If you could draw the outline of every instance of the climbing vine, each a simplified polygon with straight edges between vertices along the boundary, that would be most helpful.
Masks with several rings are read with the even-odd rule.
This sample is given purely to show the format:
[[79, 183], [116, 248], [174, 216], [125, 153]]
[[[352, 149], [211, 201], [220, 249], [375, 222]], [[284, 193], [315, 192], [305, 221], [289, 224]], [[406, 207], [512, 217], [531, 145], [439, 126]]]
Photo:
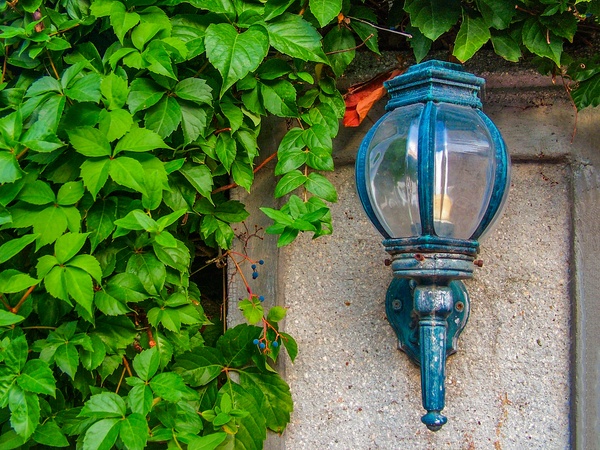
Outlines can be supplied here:
[[[447, 46], [456, 59], [464, 62], [489, 42], [501, 57], [516, 62], [526, 51], [540, 57], [540, 68], [567, 78], [570, 92], [579, 109], [600, 103], [600, 69], [595, 59], [572, 59], [564, 46], [596, 28], [598, 1], [470, 1], [414, 0], [392, 3], [332, 0], [2, 0], [0, 98], [0, 449], [74, 446], [87, 450], [115, 448], [261, 449], [268, 429], [282, 433], [291, 418], [292, 402], [288, 385], [272, 367], [283, 347], [292, 362], [299, 351], [293, 338], [278, 328], [287, 311], [282, 307], [263, 308], [264, 296], [251, 287], [266, 256], [232, 252], [235, 235], [231, 225], [249, 217], [243, 204], [228, 197], [232, 188], [251, 192], [255, 174], [275, 159], [276, 197], [282, 199], [282, 208], [261, 208], [274, 224], [264, 231], [279, 235], [278, 245], [290, 244], [302, 231], [318, 236], [333, 232], [328, 204], [337, 200], [336, 189], [322, 173], [333, 170], [332, 143], [347, 105], [336, 84], [359, 50], [379, 53], [380, 35], [406, 34], [418, 61], [437, 45]], [[249, 292], [238, 304], [248, 322], [223, 331], [219, 318], [205, 314], [203, 294], [194, 275], [208, 261], [201, 256], [208, 247], [215, 250], [207, 263], [231, 264]], [[266, 116], [281, 117], [288, 129], [274, 155], [264, 154], [257, 139]]]

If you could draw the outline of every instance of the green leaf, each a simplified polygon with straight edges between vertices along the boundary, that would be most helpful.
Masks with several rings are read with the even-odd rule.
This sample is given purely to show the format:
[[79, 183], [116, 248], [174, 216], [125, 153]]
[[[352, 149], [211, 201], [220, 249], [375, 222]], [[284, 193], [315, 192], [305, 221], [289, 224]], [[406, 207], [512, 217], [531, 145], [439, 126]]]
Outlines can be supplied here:
[[110, 161], [109, 173], [111, 177], [116, 183], [134, 190], [143, 194], [145, 193], [144, 182], [144, 169], [138, 160], [129, 157], [121, 156]]
[[22, 6], [25, 11], [29, 13], [33, 13], [39, 8], [42, 3], [42, 0], [23, 0], [19, 3], [21, 7]]
[[122, 420], [117, 418], [110, 418], [101, 420], [95, 423], [85, 432], [85, 436], [83, 440], [82, 450], [110, 450], [116, 442], [121, 426]]
[[127, 102], [130, 112], [134, 114], [139, 111], [146, 109], [157, 103], [165, 94], [165, 89], [150, 79], [144, 78], [137, 78], [131, 82], [131, 88]]
[[92, 306], [94, 293], [92, 280], [89, 274], [82, 270], [76, 267], [65, 267], [64, 278], [69, 295], [91, 315], [92, 313]]
[[[246, 365], [248, 361], [255, 353], [255, 345], [252, 343], [254, 339], [259, 337], [261, 332], [261, 328], [254, 326], [250, 326], [246, 324], [241, 324], [229, 329], [219, 339], [216, 346], [218, 351], [220, 351], [228, 367], [242, 367]], [[255, 301], [260, 310], [262, 311], [261, 303], [256, 299]], [[262, 312], [259, 320], [263, 317]]]
[[151, 130], [143, 128], [135, 128], [125, 135], [117, 144], [115, 148], [115, 155], [121, 151], [138, 152], [143, 152], [166, 148], [169, 148], [157, 133]]
[[54, 360], [58, 367], [65, 373], [73, 379], [74, 379], [79, 365], [79, 355], [76, 348], [74, 344], [66, 343], [59, 346], [56, 350], [54, 356]]
[[298, 117], [298, 111], [296, 103], [296, 91], [292, 84], [285, 80], [278, 80], [273, 82], [263, 83], [261, 85], [261, 91], [266, 109], [273, 114], [282, 117]]
[[19, 315], [4, 310], [0, 310], [0, 327], [6, 327], [22, 322], [26, 318]]
[[6, 242], [0, 246], [0, 263], [4, 263], [21, 252], [39, 236], [33, 234], [29, 234], [23, 236], [19, 238], [13, 239]]
[[128, 450], [142, 450], [146, 447], [146, 443], [149, 437], [148, 424], [144, 415], [133, 413], [123, 420], [121, 423], [119, 435], [123, 443]]
[[95, 198], [100, 190], [105, 184], [108, 179], [109, 172], [111, 165], [111, 160], [107, 158], [99, 160], [85, 160], [81, 166], [81, 177], [83, 180], [85, 186], [90, 192], [94, 198]]
[[551, 59], [559, 67], [563, 45], [563, 40], [548, 30], [539, 22], [537, 18], [533, 17], [526, 21], [523, 26], [522, 35], [523, 43], [529, 51], [537, 55]]
[[233, 4], [231, 0], [189, 0], [190, 4], [199, 9], [207, 10], [219, 14], [224, 14], [229, 17], [233, 15], [235, 17], [235, 9]]
[[83, 183], [79, 182], [72, 181], [63, 184], [60, 188], [56, 197], [58, 204], [65, 206], [72, 205], [76, 203], [83, 197], [84, 193], [84, 188]]
[[54, 420], [50, 420], [37, 427], [33, 435], [33, 440], [40, 444], [51, 447], [67, 447], [70, 445], [66, 437], [60, 428]]
[[321, 36], [312, 26], [309, 22], [305, 21], [301, 16], [289, 13], [285, 13], [274, 21], [267, 24], [267, 28], [271, 45], [277, 50], [292, 57], [307, 61], [321, 62], [327, 64], [328, 60], [321, 47]]
[[282, 177], [277, 184], [275, 190], [275, 197], [278, 198], [283, 196], [291, 192], [299, 187], [303, 185], [308, 181], [308, 177], [298, 170], [293, 170]]
[[278, 322], [284, 319], [286, 315], [287, 311], [285, 308], [279, 306], [275, 306], [270, 309], [266, 319], [272, 322]]
[[67, 88], [65, 90], [65, 94], [69, 99], [81, 102], [92, 102], [96, 103], [100, 101], [101, 93], [100, 85], [102, 80], [100, 75], [95, 73], [89, 73], [78, 79]]
[[207, 347], [195, 348], [192, 352], [187, 352], [177, 357], [172, 369], [182, 376], [185, 382], [192, 387], [197, 387], [206, 385], [220, 374], [224, 368], [225, 364], [222, 354], [214, 348]]
[[331, 68], [332, 68], [336, 76], [341, 76], [345, 71], [348, 66], [354, 59], [356, 51], [355, 52], [356, 43], [353, 34], [348, 28], [333, 27], [326, 35], [323, 41], [323, 47], [325, 52], [327, 53]]
[[144, 415], [144, 416], [148, 414], [152, 408], [153, 398], [152, 391], [149, 386], [144, 383], [144, 384], [134, 386], [128, 393], [128, 403], [132, 411], [132, 412]]
[[158, 259], [166, 265], [175, 269], [181, 272], [187, 272], [189, 267], [191, 257], [187, 248], [181, 241], [177, 241], [177, 247], [162, 247], [158, 245], [153, 245], [154, 252]]
[[71, 259], [67, 263], [67, 267], [75, 267], [85, 271], [95, 279], [100, 284], [102, 277], [102, 270], [99, 262], [94, 256], [85, 254], [80, 254]]
[[28, 275], [13, 269], [8, 269], [0, 272], [0, 293], [6, 294], [13, 293], [17, 293], [37, 284], [39, 280], [34, 279]]
[[252, 167], [248, 164], [244, 162], [237, 158], [233, 163], [231, 169], [232, 178], [237, 185], [243, 187], [249, 193], [251, 189], [254, 179], [254, 173]]
[[215, 147], [215, 151], [217, 156], [223, 165], [225, 169], [229, 172], [232, 164], [235, 159], [237, 151], [237, 147], [236, 142], [231, 136], [231, 134], [227, 132], [223, 132], [218, 135]]
[[600, 75], [597, 74], [586, 80], [580, 82], [576, 89], [573, 90], [571, 94], [578, 110], [581, 110], [589, 106], [598, 106], [600, 103]]
[[86, 216], [86, 227], [89, 234], [89, 239], [91, 247], [92, 254], [99, 244], [108, 238], [114, 229], [115, 227], [114, 222], [116, 218], [117, 205], [114, 197], [107, 197], [109, 198], [97, 200], [89, 210]]
[[86, 401], [79, 415], [84, 417], [97, 418], [121, 418], [125, 416], [126, 412], [126, 404], [122, 397], [115, 393], [109, 392], [103, 392], [92, 396]]
[[410, 19], [411, 25], [418, 28], [428, 38], [434, 41], [440, 36], [451, 28], [459, 20], [461, 13], [460, 1], [456, 0], [406, 0], [404, 10], [410, 14]]
[[173, 402], [177, 402], [181, 400], [193, 400], [198, 397], [197, 393], [186, 385], [182, 377], [178, 373], [172, 372], [164, 372], [153, 377], [149, 384], [155, 395], [162, 398], [167, 401]]
[[27, 362], [21, 371], [21, 373], [17, 378], [17, 384], [25, 391], [41, 394], [46, 394], [55, 397], [56, 384], [53, 373], [46, 362], [39, 359], [34, 359]]
[[44, 205], [56, 202], [56, 195], [48, 184], [40, 180], [37, 180], [31, 183], [27, 183], [21, 190], [18, 197], [21, 200], [28, 203], [36, 205]]
[[298, 346], [294, 338], [290, 335], [286, 333], [280, 333], [282, 340], [283, 345], [285, 346], [288, 354], [292, 362], [293, 363], [298, 353]]
[[251, 393], [238, 384], [229, 381], [219, 390], [220, 394], [226, 393], [231, 397], [234, 409], [245, 411], [248, 413], [245, 417], [237, 419], [238, 429], [236, 434], [230, 435], [223, 445], [230, 446], [225, 448], [234, 448], [260, 450], [263, 446], [263, 442], [266, 437], [266, 422], [259, 400]]
[[567, 11], [561, 14], [555, 14], [551, 16], [542, 16], [539, 18], [540, 22], [553, 32], [555, 35], [566, 39], [572, 43], [574, 35], [577, 31], [579, 20], [572, 11]]
[[122, 45], [124, 44], [124, 38], [126, 33], [140, 22], [140, 16], [134, 12], [127, 12], [124, 4], [116, 1], [112, 2], [110, 14], [110, 23], [113, 28], [116, 35]]
[[324, 27], [330, 22], [340, 13], [342, 6], [342, 0], [309, 0], [309, 6], [312, 13], [315, 17], [319, 23], [320, 27]]
[[[93, 370], [97, 368], [101, 365], [104, 360], [106, 356], [106, 348], [104, 344], [100, 338], [94, 333], [89, 335], [92, 342], [93, 351], [88, 351], [84, 349], [80, 349], [80, 360], [84, 368], [89, 371]], [[104, 292], [100, 291], [95, 294], [97, 295]]]
[[176, 81], [177, 77], [174, 72], [170, 55], [165, 49], [165, 44], [157, 40], [151, 41], [146, 50], [142, 53], [142, 58], [145, 65], [152, 73], [170, 78]]
[[3, 361], [9, 369], [10, 368], [14, 372], [20, 372], [26, 364], [28, 353], [28, 347], [26, 339], [24, 335], [23, 335], [10, 341], [8, 345], [4, 347], [3, 355], [4, 359]]
[[136, 275], [129, 273], [119, 273], [111, 278], [106, 285], [105, 289], [108, 294], [123, 303], [134, 302], [139, 302], [148, 298], [148, 295], [145, 290], [139, 279]]
[[23, 173], [15, 156], [13, 153], [2, 151], [0, 151], [0, 184], [11, 183], [21, 178]]
[[211, 172], [207, 165], [187, 163], [180, 169], [180, 172], [203, 197], [210, 198], [213, 185], [213, 181]]
[[501, 30], [508, 28], [517, 10], [512, 2], [508, 2], [492, 0], [476, 0], [477, 7], [484, 19], [487, 25], [496, 29]]
[[293, 409], [293, 402], [288, 384], [283, 380], [279, 374], [273, 373], [259, 373], [252, 371], [242, 371], [240, 374], [240, 385], [250, 391], [254, 388], [259, 390], [263, 396], [263, 401], [261, 405], [261, 410], [266, 418], [266, 426], [270, 429], [281, 434], [290, 420], [290, 416]]
[[143, 380], [147, 381], [155, 375], [158, 370], [160, 362], [160, 357], [156, 348], [150, 348], [152, 349], [145, 350], [136, 356], [133, 361], [133, 366], [137, 375]]
[[110, 143], [106, 137], [98, 129], [88, 126], [84, 126], [67, 131], [71, 144], [75, 149], [76, 151], [85, 156], [89, 157], [110, 156], [111, 154], [111, 148]]
[[85, 243], [87, 237], [87, 233], [82, 234], [80, 233], [67, 233], [57, 239], [55, 246], [55, 255], [59, 264], [63, 264], [69, 260], [79, 252]]
[[103, 317], [101, 316], [96, 319], [96, 333], [102, 340], [109, 350], [116, 352], [120, 349], [124, 349], [133, 342], [137, 335], [137, 332], [134, 325], [129, 318], [124, 316], [110, 317]]
[[172, 134], [177, 128], [182, 119], [182, 113], [180, 105], [175, 98], [169, 96], [165, 96], [155, 105], [148, 109], [144, 117], [146, 128], [155, 132], [162, 138], [166, 138]]
[[466, 15], [465, 15], [455, 41], [453, 54], [459, 61], [464, 62], [471, 58], [491, 37], [489, 29], [482, 18], [472, 18]]
[[193, 106], [187, 102], [181, 102], [179, 104], [181, 111], [181, 126], [184, 137], [184, 144], [188, 144], [196, 140], [201, 135], [203, 135], [206, 129], [208, 114], [204, 108]]
[[20, 436], [11, 429], [5, 433], [0, 436], [0, 447], [4, 450], [10, 450], [18, 448], [25, 444], [26, 441], [27, 440]]
[[124, 136], [126, 132], [132, 128], [134, 122], [130, 113], [123, 109], [118, 109], [111, 111], [104, 109], [100, 111], [98, 127], [101, 133], [105, 134], [107, 139], [111, 142]]
[[269, 46], [269, 38], [264, 28], [258, 25], [254, 25], [244, 32], [239, 34], [234, 26], [226, 23], [212, 24], [206, 29], [205, 42], [207, 56], [211, 64], [215, 66], [223, 78], [223, 83], [220, 93], [220, 97], [237, 81], [243, 78], [250, 72], [255, 71], [266, 56]]
[[65, 273], [66, 269], [62, 267], [56, 266], [50, 270], [44, 279], [44, 284], [47, 291], [53, 296], [60, 299], [65, 301], [71, 304], [68, 293], [67, 289]]
[[491, 34], [491, 41], [495, 52], [500, 56], [509, 61], [513, 62], [517, 62], [521, 58], [522, 54], [520, 46], [509, 34], [501, 34], [497, 35]]
[[253, 301], [246, 299], [239, 302], [239, 308], [242, 312], [247, 321], [251, 324], [255, 324], [262, 320], [264, 314], [264, 310], [262, 304], [258, 301]]
[[330, 202], [337, 202], [338, 197], [335, 188], [332, 183], [323, 176], [314, 172], [309, 174], [308, 178], [305, 184], [306, 189], [311, 193]]
[[124, 106], [128, 96], [129, 90], [127, 80], [116, 74], [111, 72], [102, 79], [100, 87], [101, 92], [105, 99], [105, 105], [110, 110], [118, 110]]
[[181, 99], [191, 101], [200, 104], [212, 105], [213, 100], [212, 93], [212, 88], [207, 84], [205, 80], [198, 78], [188, 78], [179, 82], [175, 87], [173, 91], [176, 96]]
[[159, 295], [164, 285], [166, 278], [166, 272], [165, 265], [161, 262], [152, 254], [145, 253], [143, 254], [135, 254], [131, 256], [127, 264], [127, 272], [138, 276], [142, 284], [147, 292], [152, 295]]
[[34, 432], [39, 423], [40, 417], [40, 407], [38, 395], [34, 393], [24, 391], [17, 386], [13, 386], [9, 392], [8, 403], [11, 412], [10, 419], [10, 424], [17, 434], [27, 440]]
[[227, 434], [223, 432], [219, 432], [200, 437], [193, 437], [188, 444], [188, 450], [213, 450], [219, 446], [223, 442], [227, 436]]

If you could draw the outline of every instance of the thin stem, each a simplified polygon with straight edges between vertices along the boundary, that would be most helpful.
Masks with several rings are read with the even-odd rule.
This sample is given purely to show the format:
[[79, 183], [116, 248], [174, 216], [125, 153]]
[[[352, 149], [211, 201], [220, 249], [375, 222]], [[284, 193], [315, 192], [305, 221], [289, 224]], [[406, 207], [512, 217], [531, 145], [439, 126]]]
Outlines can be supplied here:
[[19, 160], [24, 156], [26, 155], [29, 150], [28, 146], [27, 148], [26, 146], [16, 157], [17, 160]]
[[409, 38], [410, 38], [414, 37], [409, 33], [404, 32], [393, 29], [381, 27], [370, 22], [365, 20], [350, 16], [345, 16], [347, 17], [352, 20], [353, 20], [367, 24], [379, 30], [389, 32], [395, 34], [399, 34]]
[[116, 393], [118, 394], [119, 391], [127, 369], [125, 366], [122, 372], [121, 376], [117, 385], [115, 392]]
[[11, 310], [11, 306], [10, 305], [5, 299], [3, 295], [0, 295], [0, 300], [7, 310], [9, 311]]
[[124, 355], [123, 360], [123, 362], [126, 370], [129, 376], [132, 377], [133, 375], [128, 361], [126, 357]]
[[[253, 170], [254, 175], [255, 174], [264, 167], [277, 156], [277, 153], [274, 153], [267, 158], [259, 165]], [[221, 192], [235, 188], [239, 186], [236, 182], [229, 184], [218, 188], [212, 191], [212, 195], [216, 193]]]
[[57, 80], [60, 80], [60, 77], [52, 59], [50, 54], [49, 53], [47, 49], [46, 52], [49, 59], [51, 67], [52, 67], [54, 74]]
[[57, 328], [58, 327], [48, 326], [29, 326], [27, 327], [21, 327], [22, 330], [43, 329], [56, 330]]
[[32, 292], [37, 286], [37, 284], [32, 286], [25, 292], [25, 293], [19, 301], [16, 306], [10, 309], [10, 311], [16, 314], [22, 306]]
[[345, 49], [326, 52], [326, 55], [330, 55], [335, 54], [347, 52], [356, 50], [361, 47], [365, 45], [367, 41], [373, 37], [374, 35], [372, 32], [365, 40], [358, 45], [352, 48]]
[[7, 63], [9, 47], [7, 46], [5, 46], [5, 55], [3, 63], [2, 73], [0, 79], [0, 84], [2, 84], [4, 82], [5, 76], [7, 69]]
[[229, 255], [231, 260], [234, 264], [239, 274], [240, 275], [250, 297], [252, 297], [252, 291], [247, 280], [242, 271], [241, 268], [238, 263], [235, 259], [234, 257]]

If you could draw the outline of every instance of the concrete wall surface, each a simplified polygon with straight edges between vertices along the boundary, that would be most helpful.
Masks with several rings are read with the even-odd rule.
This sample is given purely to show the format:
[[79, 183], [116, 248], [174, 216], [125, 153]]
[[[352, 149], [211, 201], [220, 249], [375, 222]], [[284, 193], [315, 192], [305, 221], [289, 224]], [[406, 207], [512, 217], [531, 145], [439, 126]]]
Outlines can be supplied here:
[[[385, 316], [385, 294], [392, 276], [379, 235], [365, 216], [355, 191], [353, 163], [357, 147], [369, 126], [383, 114], [383, 102], [371, 111], [369, 122], [356, 129], [342, 130], [335, 144], [336, 172], [327, 175], [339, 191], [339, 202], [331, 206], [335, 234], [314, 240], [302, 235], [293, 244], [278, 251], [274, 237], [249, 241], [251, 253], [265, 259], [264, 276], [258, 279], [256, 289], [268, 293], [266, 303], [289, 307], [284, 329], [298, 340], [300, 353], [294, 365], [285, 360], [281, 368], [292, 390], [295, 408], [290, 425], [282, 436], [270, 437], [265, 448], [286, 450], [347, 449], [600, 449], [600, 284], [598, 255], [600, 234], [600, 148], [600, 113], [592, 109], [579, 115], [576, 135], [573, 141], [574, 111], [562, 92], [545, 79], [525, 70], [517, 73], [480, 72], [488, 81], [484, 109], [502, 132], [514, 160], [509, 202], [497, 227], [481, 244], [480, 257], [485, 263], [466, 284], [471, 297], [471, 319], [460, 338], [458, 352], [447, 360], [445, 426], [435, 434], [419, 422], [422, 413], [419, 369], [397, 348], [397, 339]], [[269, 170], [257, 175], [257, 193], [247, 198], [237, 193], [251, 211], [267, 199], [277, 181]], [[242, 320], [235, 303], [245, 292], [234, 280], [230, 286], [230, 324]], [[268, 226], [268, 220], [257, 211], [247, 222], [248, 228]], [[277, 134], [268, 135], [276, 149]]]

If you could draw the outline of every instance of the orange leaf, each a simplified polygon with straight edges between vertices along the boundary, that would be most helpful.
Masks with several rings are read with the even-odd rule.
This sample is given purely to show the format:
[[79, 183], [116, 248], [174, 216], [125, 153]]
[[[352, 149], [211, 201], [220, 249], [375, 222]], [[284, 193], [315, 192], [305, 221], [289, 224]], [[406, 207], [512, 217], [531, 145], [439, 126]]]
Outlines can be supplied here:
[[343, 120], [343, 125], [347, 127], [357, 127], [365, 118], [375, 103], [385, 95], [386, 91], [383, 85], [384, 82], [393, 78], [403, 73], [405, 70], [397, 70], [390, 71], [380, 74], [366, 82], [355, 85], [349, 88], [348, 92], [344, 96], [346, 108]]

